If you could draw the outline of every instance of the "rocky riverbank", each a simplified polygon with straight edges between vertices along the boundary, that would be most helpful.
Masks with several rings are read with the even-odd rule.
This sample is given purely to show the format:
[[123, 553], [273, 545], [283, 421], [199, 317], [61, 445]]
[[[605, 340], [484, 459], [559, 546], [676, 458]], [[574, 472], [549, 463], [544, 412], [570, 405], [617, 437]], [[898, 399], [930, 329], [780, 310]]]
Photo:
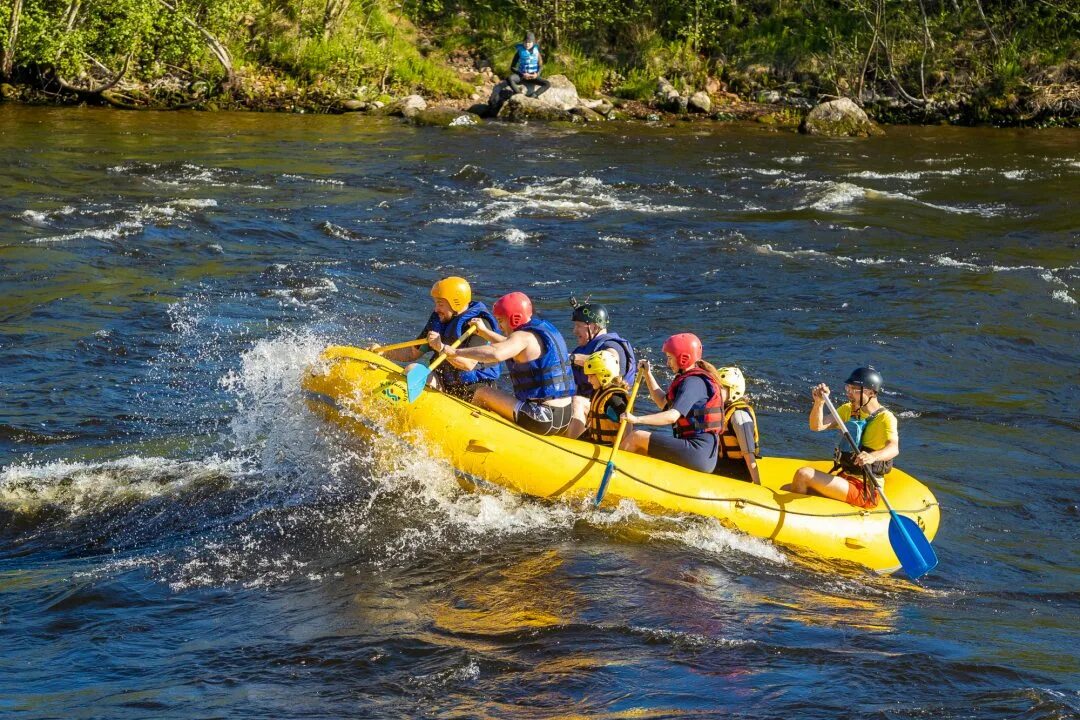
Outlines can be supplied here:
[[[864, 92], [861, 101], [829, 95], [814, 96], [791, 82], [779, 90], [768, 86], [764, 72], [743, 72], [730, 84], [709, 76], [701, 88], [678, 87], [661, 76], [650, 100], [633, 100], [602, 93], [590, 98], [580, 96], [574, 84], [563, 74], [550, 77], [551, 86], [540, 98], [511, 94], [505, 83], [488, 66], [478, 69], [457, 67], [460, 76], [475, 89], [468, 99], [426, 98], [416, 93], [398, 97], [367, 87], [347, 89], [332, 83], [301, 85], [270, 75], [236, 75], [232, 87], [216, 86], [206, 82], [186, 83], [178, 78], [166, 78], [152, 83], [124, 82], [99, 90], [21, 83], [0, 83], [0, 99], [9, 102], [57, 105], [99, 104], [134, 110], [166, 110], [179, 109], [309, 113], [358, 113], [399, 116], [417, 125], [469, 126], [485, 120], [589, 123], [621, 120], [650, 122], [753, 121], [775, 128], [801, 129], [808, 133], [868, 136], [880, 133], [879, 124], [937, 124], [1017, 126], [1080, 126], [1080, 83], [1064, 82], [993, 102], [960, 94], [923, 101]], [[810, 111], [824, 104], [828, 108], [815, 115]]]

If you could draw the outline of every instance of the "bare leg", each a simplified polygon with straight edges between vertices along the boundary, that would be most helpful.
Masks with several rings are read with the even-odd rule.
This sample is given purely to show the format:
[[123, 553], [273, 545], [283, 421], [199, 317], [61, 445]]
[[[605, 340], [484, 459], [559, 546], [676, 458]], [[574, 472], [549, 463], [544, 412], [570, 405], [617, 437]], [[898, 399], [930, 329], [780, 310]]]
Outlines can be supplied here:
[[624, 435], [620, 448], [637, 454], [648, 455], [649, 442], [651, 437], [651, 433], [641, 430], [632, 430], [629, 427], [628, 430]]
[[572, 413], [571, 420], [564, 433], [565, 436], [571, 438], [577, 438], [583, 434], [587, 426], [587, 416], [590, 405], [589, 399], [579, 395], [575, 395], [572, 399]]
[[509, 420], [514, 421], [514, 412], [518, 401], [513, 395], [497, 388], [488, 386], [477, 388], [472, 400], [474, 404], [491, 410]]
[[807, 466], [796, 471], [791, 484], [785, 488], [793, 492], [807, 495], [814, 493], [837, 500], [846, 501], [848, 490], [850, 486], [847, 480], [817, 470], [811, 467]]

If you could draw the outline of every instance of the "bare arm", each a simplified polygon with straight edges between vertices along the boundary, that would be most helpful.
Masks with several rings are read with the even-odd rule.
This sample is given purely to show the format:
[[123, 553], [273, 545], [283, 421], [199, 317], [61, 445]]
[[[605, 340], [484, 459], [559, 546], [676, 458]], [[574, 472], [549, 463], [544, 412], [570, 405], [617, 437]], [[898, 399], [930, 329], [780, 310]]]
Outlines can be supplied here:
[[639, 372], [644, 373], [644, 381], [646, 385], [651, 399], [659, 407], [663, 407], [666, 403], [666, 394], [660, 386], [652, 372], [651, 367], [651, 363], [647, 360], [643, 359], [639, 361]]
[[834, 427], [834, 423], [831, 418], [826, 422], [824, 415], [824, 398], [830, 396], [830, 391], [827, 385], [823, 383], [816, 386], [812, 389], [813, 404], [809, 416], [809, 425], [811, 430], [816, 431], [823, 431]]
[[457, 357], [474, 360], [487, 364], [493, 364], [510, 359], [519, 354], [526, 349], [531, 334], [524, 332], [516, 332], [500, 342], [495, 342], [491, 344], [477, 347], [455, 349], [447, 346], [445, 350], [449, 358]]
[[408, 363], [416, 361], [423, 355], [426, 350], [421, 350], [422, 346], [418, 347], [403, 348], [384, 353], [384, 357], [399, 363]]
[[681, 413], [675, 409], [668, 410], [643, 416], [635, 416], [631, 414], [624, 414], [623, 417], [628, 423], [637, 425], [658, 426], [668, 426], [673, 424], [681, 417]]

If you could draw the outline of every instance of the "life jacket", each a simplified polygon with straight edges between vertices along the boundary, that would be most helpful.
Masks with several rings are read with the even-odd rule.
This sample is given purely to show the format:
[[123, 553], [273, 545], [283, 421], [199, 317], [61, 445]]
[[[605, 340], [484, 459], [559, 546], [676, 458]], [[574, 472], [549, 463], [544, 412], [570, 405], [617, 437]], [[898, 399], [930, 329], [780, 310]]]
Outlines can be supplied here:
[[[451, 317], [445, 324], [434, 312], [429, 318], [429, 327], [440, 335], [444, 343], [448, 345], [457, 340], [467, 329], [469, 321], [475, 318], [481, 318], [492, 329], [498, 328], [497, 321], [482, 302], [472, 301], [464, 311]], [[487, 366], [477, 365], [473, 370], [461, 370], [444, 361], [434, 372], [445, 385], [467, 385], [487, 381], [494, 381], [500, 376], [501, 370], [498, 364]]]
[[706, 383], [710, 395], [706, 401], [695, 404], [687, 415], [680, 417], [673, 426], [673, 432], [676, 438], [687, 439], [696, 437], [704, 433], [720, 434], [724, 423], [723, 402], [719, 386], [709, 372], [697, 367], [693, 367], [676, 375], [668, 389], [665, 410], [671, 407], [675, 399], [678, 387], [687, 379], [694, 376], [701, 377]]
[[[855, 464], [854, 459], [856, 453], [847, 449], [848, 445], [845, 438], [843, 444], [836, 447], [834, 453], [834, 466], [830, 472], [842, 471], [855, 476], [863, 476], [864, 467]], [[871, 452], [875, 450], [864, 445], [862, 441], [867, 425], [885, 410], [884, 406], [880, 408], [865, 419], [851, 418], [844, 423], [860, 451]], [[881, 477], [888, 473], [893, 467], [892, 460], [873, 462], [869, 469], [874, 475]]]
[[576, 388], [569, 355], [563, 336], [553, 324], [546, 320], [535, 317], [527, 323], [518, 327], [517, 330], [526, 330], [536, 335], [540, 342], [542, 353], [536, 360], [525, 362], [518, 362], [512, 359], [506, 361], [515, 397], [520, 401], [553, 399], [574, 396]]
[[736, 431], [731, 419], [737, 410], [743, 410], [749, 413], [753, 423], [753, 437], [754, 445], [752, 452], [755, 457], [760, 458], [759, 435], [758, 425], [754, 409], [743, 397], [738, 400], [732, 401], [726, 407], [723, 415], [724, 421], [724, 430], [720, 437], [720, 455], [722, 459], [745, 461]]
[[[579, 354], [590, 355], [613, 345], [618, 345], [624, 352], [626, 359], [626, 367], [619, 368], [623, 371], [623, 378], [627, 384], [632, 384], [636, 376], [637, 368], [636, 356], [630, 343], [615, 333], [603, 333], [573, 350], [571, 354]], [[575, 382], [577, 386], [577, 394], [587, 397], [592, 397], [595, 392], [585, 375], [583, 367], [574, 365], [573, 370]]]
[[540, 49], [538, 45], [534, 44], [531, 51], [525, 48], [524, 44], [518, 43], [515, 49], [516, 54], [514, 62], [511, 66], [516, 67], [518, 73], [538, 73], [540, 70]]
[[628, 400], [629, 394], [627, 389], [618, 385], [611, 385], [593, 394], [588, 417], [588, 438], [590, 442], [609, 446], [613, 445], [620, 425], [620, 420], [613, 420], [605, 414], [606, 406], [610, 399], [619, 395]]

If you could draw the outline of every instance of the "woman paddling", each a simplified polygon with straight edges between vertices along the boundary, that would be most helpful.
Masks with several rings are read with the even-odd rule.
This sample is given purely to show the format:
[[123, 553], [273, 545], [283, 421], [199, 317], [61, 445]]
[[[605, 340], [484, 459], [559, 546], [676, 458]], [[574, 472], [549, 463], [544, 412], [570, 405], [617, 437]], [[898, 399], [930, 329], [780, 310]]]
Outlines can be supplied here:
[[698, 337], [688, 332], [671, 336], [662, 346], [669, 368], [676, 374], [667, 391], [663, 391], [652, 373], [650, 362], [642, 360], [638, 368], [644, 373], [652, 399], [663, 411], [643, 416], [624, 414], [627, 423], [657, 427], [672, 426], [672, 434], [635, 430], [624, 435], [622, 449], [660, 459], [706, 473], [712, 473], [717, 464], [719, 437], [723, 430], [724, 410], [724, 390], [716, 369], [702, 358], [702, 346]]

